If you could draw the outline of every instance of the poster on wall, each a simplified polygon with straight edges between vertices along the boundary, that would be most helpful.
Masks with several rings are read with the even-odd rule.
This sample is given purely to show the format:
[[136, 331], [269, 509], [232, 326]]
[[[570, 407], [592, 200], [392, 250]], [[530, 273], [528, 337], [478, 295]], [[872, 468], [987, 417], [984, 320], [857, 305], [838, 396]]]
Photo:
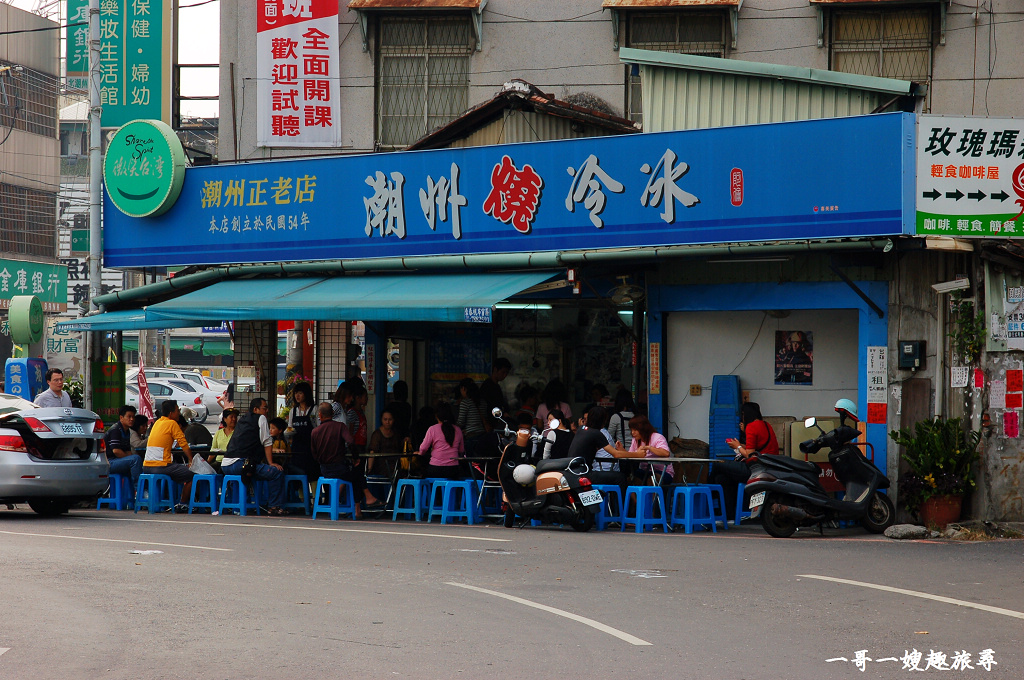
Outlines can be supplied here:
[[867, 417], [866, 422], [870, 424], [885, 424], [887, 420], [888, 379], [887, 370], [887, 346], [867, 346]]
[[776, 332], [775, 347], [775, 385], [801, 384], [810, 386], [813, 382], [813, 331], [784, 331], [780, 330]]
[[338, 2], [334, 0], [258, 0], [257, 6], [257, 142], [259, 146], [282, 147], [336, 147], [341, 145]]

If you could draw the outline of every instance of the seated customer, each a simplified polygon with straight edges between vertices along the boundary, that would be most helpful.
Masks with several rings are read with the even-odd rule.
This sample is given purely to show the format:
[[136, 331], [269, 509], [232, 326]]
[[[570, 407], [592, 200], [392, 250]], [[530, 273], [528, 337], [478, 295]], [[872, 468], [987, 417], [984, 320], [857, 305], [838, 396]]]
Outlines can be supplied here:
[[[333, 419], [334, 410], [331, 402], [323, 402], [318, 409], [321, 424], [314, 429], [311, 435], [312, 455], [319, 465], [322, 477], [340, 479], [350, 483], [357, 498], [362, 495], [366, 510], [383, 508], [384, 504], [371, 493], [366, 482], [365, 474], [351, 463], [348, 456], [348, 446], [351, 442], [352, 437], [345, 423]], [[356, 517], [361, 517], [361, 510], [358, 504], [355, 510]]]
[[618, 468], [615, 458], [629, 457], [630, 453], [621, 446], [621, 441], [617, 447], [611, 440], [606, 428], [609, 417], [608, 410], [600, 406], [595, 406], [585, 413], [581, 420], [582, 428], [576, 434], [569, 448], [568, 457], [583, 456], [592, 469], [590, 477], [594, 484], [614, 484], [624, 488], [627, 482], [626, 478]]
[[135, 415], [131, 426], [130, 437], [130, 445], [133, 451], [138, 452], [145, 449], [147, 443], [148, 437], [149, 418], [142, 415]]
[[213, 436], [205, 426], [196, 421], [196, 414], [194, 410], [187, 407], [181, 409], [182, 415], [188, 423], [187, 427], [184, 430], [185, 436], [191, 446], [210, 446], [213, 440]]
[[258, 397], [251, 400], [249, 413], [239, 418], [235, 430], [228, 443], [222, 465], [222, 470], [225, 475], [242, 475], [247, 458], [255, 464], [253, 479], [267, 481], [269, 499], [267, 513], [271, 515], [283, 515], [284, 511], [281, 507], [284, 501], [284, 484], [283, 467], [272, 462], [272, 441], [266, 416], [268, 409], [268, 400]]
[[459, 480], [465, 477], [458, 460], [465, 452], [464, 442], [462, 432], [454, 423], [454, 414], [449, 404], [441, 401], [436, 410], [436, 423], [428, 429], [419, 448], [420, 455], [425, 456], [429, 454], [430, 458], [425, 474], [426, 478], [441, 478]]
[[737, 439], [728, 439], [727, 444], [737, 453], [734, 461], [714, 461], [709, 475], [709, 483], [722, 485], [725, 495], [725, 501], [727, 512], [735, 513], [738, 484], [746, 482], [750, 475], [749, 464], [754, 461], [750, 456], [757, 453], [772, 455], [779, 455], [779, 446], [773, 428], [764, 421], [758, 403], [748, 402], [741, 405], [741, 422], [740, 427], [745, 443], [741, 445]]
[[190, 464], [192, 459], [191, 450], [179, 424], [179, 408], [175, 400], [164, 400], [161, 405], [161, 416], [155, 423], [149, 438], [143, 465], [145, 474], [161, 474], [168, 475], [174, 481], [183, 485], [180, 502], [174, 506], [175, 512], [187, 512], [192, 482], [194, 474], [187, 465], [173, 462], [172, 449], [174, 442], [178, 443]]
[[[657, 432], [646, 416], [638, 415], [629, 419], [628, 423], [631, 439], [629, 453], [637, 453], [647, 458], [669, 457], [671, 453], [668, 443], [665, 437]], [[640, 466], [645, 475], [644, 483], [650, 480], [646, 474], [652, 467], [656, 479], [660, 480], [663, 486], [674, 484], [674, 469], [672, 464], [650, 464], [644, 463]]]
[[117, 474], [130, 477], [133, 487], [137, 488], [138, 478], [142, 471], [142, 458], [136, 454], [130, 443], [131, 426], [136, 416], [136, 407], [129, 405], [124, 405], [119, 410], [119, 422], [110, 428], [104, 437], [105, 441], [107, 456], [110, 466], [110, 474]]

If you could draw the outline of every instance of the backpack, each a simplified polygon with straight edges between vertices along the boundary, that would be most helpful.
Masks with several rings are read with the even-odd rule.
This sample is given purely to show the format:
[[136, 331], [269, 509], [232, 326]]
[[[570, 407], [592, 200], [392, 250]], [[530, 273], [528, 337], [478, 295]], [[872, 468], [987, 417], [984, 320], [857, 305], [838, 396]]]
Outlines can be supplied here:
[[225, 454], [225, 458], [244, 458], [258, 462], [266, 462], [265, 449], [260, 438], [259, 415], [250, 412], [238, 418], [235, 429], [227, 446]]

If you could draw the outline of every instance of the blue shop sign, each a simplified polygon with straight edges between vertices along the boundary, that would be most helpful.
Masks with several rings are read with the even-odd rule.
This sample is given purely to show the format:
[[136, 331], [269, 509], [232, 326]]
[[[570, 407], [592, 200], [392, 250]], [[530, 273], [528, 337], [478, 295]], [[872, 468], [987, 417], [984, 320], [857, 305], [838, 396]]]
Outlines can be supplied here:
[[492, 311], [490, 307], [464, 307], [464, 321], [472, 323], [492, 323]]
[[896, 113], [835, 119], [481, 147], [235, 164], [188, 169], [179, 201], [161, 217], [131, 218], [104, 200], [104, 263], [115, 267], [266, 262], [457, 254], [520, 252], [895, 235], [914, 233], [914, 116]]

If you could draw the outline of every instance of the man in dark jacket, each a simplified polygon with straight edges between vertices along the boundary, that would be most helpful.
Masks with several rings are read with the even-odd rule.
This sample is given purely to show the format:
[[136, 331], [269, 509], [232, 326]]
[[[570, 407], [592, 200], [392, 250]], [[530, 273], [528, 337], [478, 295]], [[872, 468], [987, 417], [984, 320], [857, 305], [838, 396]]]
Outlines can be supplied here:
[[[321, 424], [314, 429], [311, 434], [312, 456], [320, 466], [322, 477], [340, 479], [350, 483], [355, 494], [362, 494], [365, 509], [381, 509], [385, 504], [375, 497], [368, 488], [365, 476], [362, 470], [350, 462], [348, 455], [348, 447], [354, 440], [345, 422], [333, 420], [333, 405], [328, 402], [322, 402], [318, 411]], [[360, 508], [356, 506], [356, 517], [361, 516]]]
[[241, 475], [246, 459], [252, 460], [256, 465], [254, 479], [268, 481], [269, 505], [268, 515], [284, 515], [282, 507], [284, 500], [284, 480], [283, 467], [272, 462], [272, 440], [266, 415], [269, 408], [267, 400], [259, 397], [252, 400], [249, 413], [239, 417], [233, 434], [228, 444], [222, 464], [222, 472], [227, 475]]

